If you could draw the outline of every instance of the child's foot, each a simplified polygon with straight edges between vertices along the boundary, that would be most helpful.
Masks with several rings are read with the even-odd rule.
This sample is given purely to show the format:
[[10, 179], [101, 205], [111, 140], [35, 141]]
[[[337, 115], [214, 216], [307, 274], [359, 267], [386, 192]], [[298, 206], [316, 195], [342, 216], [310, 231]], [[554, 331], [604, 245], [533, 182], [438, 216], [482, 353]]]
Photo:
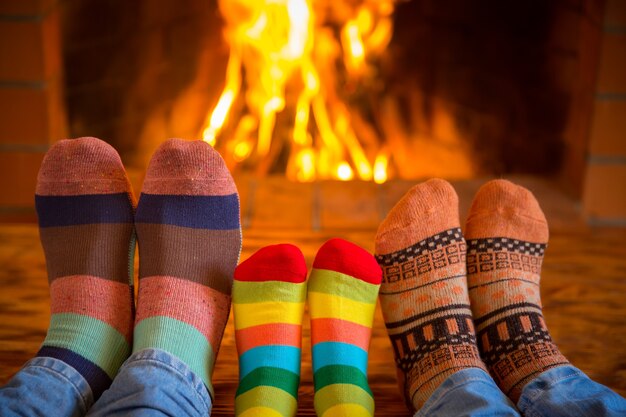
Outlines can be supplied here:
[[235, 401], [235, 416], [276, 416], [289, 417], [296, 416], [301, 357], [301, 327], [306, 295], [306, 282], [307, 268], [301, 251], [293, 245], [282, 244], [262, 248], [236, 268], [233, 292], [233, 302], [237, 348], [239, 356], [239, 384]]
[[317, 415], [321, 417], [370, 417], [374, 415], [374, 399], [367, 380], [368, 351], [375, 306], [381, 279], [381, 271], [372, 255], [356, 245], [340, 239], [332, 239], [324, 244], [317, 253], [309, 281], [308, 296], [311, 324], [312, 363], [315, 389], [314, 404]]

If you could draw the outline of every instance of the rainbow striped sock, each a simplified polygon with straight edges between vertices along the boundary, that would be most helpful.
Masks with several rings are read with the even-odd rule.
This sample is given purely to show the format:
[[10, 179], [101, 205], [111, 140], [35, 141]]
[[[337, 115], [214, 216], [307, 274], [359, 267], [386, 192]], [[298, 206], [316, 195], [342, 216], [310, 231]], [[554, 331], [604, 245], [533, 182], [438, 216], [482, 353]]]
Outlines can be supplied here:
[[133, 300], [129, 262], [134, 252], [133, 225], [133, 210], [134, 198], [119, 155], [111, 146], [95, 138], [82, 138], [61, 141], [52, 146], [44, 158], [39, 172], [35, 198], [40, 228], [40, 235], [45, 255], [50, 287], [51, 307], [51, 321], [47, 335], [37, 356], [56, 358], [76, 369], [88, 382], [95, 400], [109, 387], [120, 366], [129, 355], [132, 330]]
[[306, 296], [306, 281], [307, 268], [301, 251], [293, 245], [282, 244], [262, 248], [236, 268], [233, 292], [233, 304], [240, 375], [240, 381], [235, 400], [235, 415], [242, 417], [286, 417], [295, 416], [297, 409], [297, 400], [300, 375], [301, 341], [301, 326]]
[[367, 380], [368, 351], [375, 306], [382, 275], [380, 269], [373, 256], [358, 246], [340, 239], [332, 239], [321, 247], [315, 259], [308, 287], [308, 299], [311, 319], [312, 355], [315, 391], [314, 404], [317, 415], [321, 417], [370, 417], [374, 415], [374, 399]]
[[149, 348], [163, 350], [182, 360], [205, 384], [213, 399], [211, 376], [230, 309], [230, 297], [233, 275], [241, 250], [241, 232], [239, 220], [239, 200], [235, 184], [220, 155], [205, 142], [171, 139], [160, 146], [151, 159], [136, 213], [136, 225], [140, 256], [139, 287], [137, 311], [135, 322], [133, 353]]

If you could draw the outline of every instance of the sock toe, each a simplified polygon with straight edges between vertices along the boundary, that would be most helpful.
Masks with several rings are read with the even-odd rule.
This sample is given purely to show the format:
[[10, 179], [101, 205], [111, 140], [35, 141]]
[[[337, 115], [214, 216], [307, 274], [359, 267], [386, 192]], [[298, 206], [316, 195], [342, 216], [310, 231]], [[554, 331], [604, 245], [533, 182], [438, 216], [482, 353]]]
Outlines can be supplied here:
[[548, 228], [546, 218], [533, 194], [525, 188], [506, 180], [493, 180], [482, 186], [477, 193], [473, 201], [467, 221], [465, 234], [467, 239], [474, 239], [500, 237], [507, 237], [532, 242], [543, 243], [548, 241]]
[[459, 226], [458, 197], [452, 185], [441, 179], [432, 179], [415, 186], [408, 191], [398, 203], [394, 206], [378, 229], [375, 241], [375, 252], [380, 255], [394, 252], [442, 231], [451, 229]]
[[92, 137], [81, 137], [83, 138], [61, 140], [53, 145], [44, 158], [38, 174], [36, 190], [36, 195], [78, 195], [126, 193], [133, 194], [119, 155], [111, 145], [99, 139]]
[[374, 257], [368, 252], [357, 245], [339, 238], [335, 238], [324, 243], [318, 252], [314, 261], [313, 268], [330, 270], [342, 273], [359, 279], [366, 282], [377, 285], [381, 283], [382, 277], [382, 272]]
[[148, 166], [142, 192], [150, 194], [206, 195], [229, 195], [237, 192], [236, 186], [228, 169], [220, 154], [204, 141], [190, 141], [179, 139], [169, 139], [158, 148], [153, 155]]
[[289, 244], [278, 244], [265, 247], [259, 250], [238, 266], [235, 271], [235, 279], [239, 281], [252, 281], [256, 282], [269, 281], [282, 281], [296, 283], [301, 283], [306, 280], [307, 270], [305, 259], [300, 249], [293, 245]]

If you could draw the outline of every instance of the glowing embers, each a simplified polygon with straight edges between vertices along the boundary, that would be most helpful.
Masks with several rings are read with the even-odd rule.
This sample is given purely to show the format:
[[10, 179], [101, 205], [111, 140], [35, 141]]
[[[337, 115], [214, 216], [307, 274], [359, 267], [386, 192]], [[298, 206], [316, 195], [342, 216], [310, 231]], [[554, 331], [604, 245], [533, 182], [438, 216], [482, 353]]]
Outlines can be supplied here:
[[367, 0], [356, 6], [339, 0], [221, 0], [218, 5], [225, 21], [224, 36], [230, 48], [224, 89], [214, 108], [206, 117], [203, 139], [224, 151], [234, 163], [269, 166], [281, 157], [286, 160], [286, 174], [289, 179], [305, 182], [320, 179], [360, 180], [383, 182], [388, 178], [389, 156], [378, 137], [365, 140], [358, 137], [353, 126], [357, 111], [345, 101], [350, 91], [373, 83], [377, 72], [371, 63], [382, 54], [389, 42], [392, 32], [393, 0], [375, 1]]

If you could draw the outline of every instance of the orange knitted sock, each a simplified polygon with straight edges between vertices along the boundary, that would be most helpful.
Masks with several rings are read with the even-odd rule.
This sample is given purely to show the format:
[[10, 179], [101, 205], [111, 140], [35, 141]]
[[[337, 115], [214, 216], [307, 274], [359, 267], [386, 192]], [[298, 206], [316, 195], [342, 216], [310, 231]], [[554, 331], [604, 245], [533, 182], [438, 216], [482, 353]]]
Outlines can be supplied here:
[[481, 355], [499, 387], [515, 402], [519, 399], [524, 385], [543, 371], [569, 363], [552, 341], [543, 319], [539, 287], [541, 265], [548, 238], [548, 227], [545, 217], [533, 195], [526, 189], [504, 180], [494, 180], [484, 185], [475, 196], [466, 225], [466, 234], [468, 241], [467, 265], [470, 297]]
[[462, 369], [473, 367], [486, 369], [479, 356], [469, 302], [466, 275], [465, 255], [466, 245], [459, 225], [458, 198], [451, 185], [442, 180], [431, 180], [414, 187], [398, 202], [380, 226], [376, 238], [376, 257], [383, 270], [383, 279], [379, 296], [387, 329], [395, 355], [399, 381], [409, 407], [415, 410], [420, 409], [438, 386], [454, 373]]

